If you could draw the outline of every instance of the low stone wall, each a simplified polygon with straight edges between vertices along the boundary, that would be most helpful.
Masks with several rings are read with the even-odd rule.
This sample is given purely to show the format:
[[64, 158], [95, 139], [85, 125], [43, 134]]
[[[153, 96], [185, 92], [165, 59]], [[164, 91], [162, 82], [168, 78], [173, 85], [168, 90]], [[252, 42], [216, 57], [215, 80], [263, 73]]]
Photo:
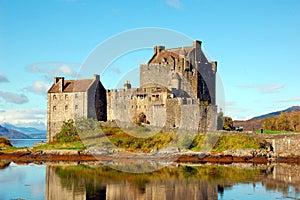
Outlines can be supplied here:
[[275, 153], [287, 153], [291, 154], [300, 155], [300, 134], [289, 134], [287, 135], [282, 134], [278, 135], [271, 135], [265, 136], [265, 140], [270, 143]]

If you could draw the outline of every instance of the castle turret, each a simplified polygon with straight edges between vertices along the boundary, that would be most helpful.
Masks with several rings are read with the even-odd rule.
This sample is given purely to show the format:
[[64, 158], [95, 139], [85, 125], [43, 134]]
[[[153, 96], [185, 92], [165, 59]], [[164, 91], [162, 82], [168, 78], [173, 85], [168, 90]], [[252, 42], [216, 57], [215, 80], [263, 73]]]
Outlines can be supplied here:
[[127, 89], [131, 89], [131, 85], [129, 81], [127, 80], [124, 85], [124, 89], [127, 90]]

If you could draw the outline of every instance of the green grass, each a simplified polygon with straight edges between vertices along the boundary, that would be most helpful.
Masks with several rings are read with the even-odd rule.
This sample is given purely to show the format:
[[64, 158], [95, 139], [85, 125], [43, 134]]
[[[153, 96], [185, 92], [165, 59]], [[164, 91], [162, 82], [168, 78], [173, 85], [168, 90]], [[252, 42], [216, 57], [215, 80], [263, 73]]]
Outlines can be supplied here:
[[240, 135], [221, 135], [219, 139], [214, 148], [214, 150], [219, 151], [229, 150], [246, 149], [254, 148], [255, 149], [259, 149], [260, 147], [260, 145], [258, 140], [250, 136]]
[[213, 134], [209, 135], [203, 134], [199, 134], [195, 135], [191, 134], [182, 134], [158, 133], [151, 137], [145, 138], [139, 138], [131, 136], [127, 134], [118, 128], [112, 128], [106, 127], [102, 129], [106, 135], [113, 144], [118, 147], [126, 150], [133, 151], [142, 151], [147, 152], [153, 150], [160, 149], [169, 146], [173, 146], [178, 147], [182, 149], [187, 149], [195, 151], [204, 151], [209, 150], [218, 151], [244, 149], [251, 149], [249, 148], [259, 149], [260, 145], [259, 141], [255, 138], [249, 136], [237, 134], [238, 135], [221, 135]]
[[121, 129], [117, 128], [109, 128], [107, 127], [103, 129], [104, 133], [111, 142], [114, 145], [119, 148], [131, 151], [140, 151], [147, 152], [153, 150], [160, 149], [165, 147], [172, 141], [175, 136], [175, 134], [166, 133], [162, 133], [152, 134], [154, 136], [145, 138], [137, 137], [132, 136], [122, 131]]
[[103, 133], [99, 134], [100, 133], [94, 134], [90, 133], [85, 135], [85, 139], [82, 136], [83, 142], [79, 141], [64, 143], [45, 144], [34, 148], [35, 150], [52, 149], [73, 149], [80, 150], [90, 146], [98, 146], [104, 148], [119, 148], [127, 151], [138, 152], [149, 152], [152, 150], [156, 150], [165, 148], [169, 146], [180, 147], [178, 148], [196, 151], [222, 151], [227, 150], [248, 149], [250, 148], [259, 149], [260, 147], [258, 140], [250, 136], [236, 134], [238, 135], [211, 135], [199, 134], [195, 135], [189, 134], [183, 134], [165, 133], [159, 132], [150, 137], [144, 138], [131, 136], [118, 127], [102, 127]]
[[32, 148], [35, 150], [43, 150], [58, 149], [75, 150], [81, 150], [85, 149], [85, 148], [84, 144], [80, 141], [73, 141], [75, 142], [59, 143], [53, 143], [45, 144]]
[[[271, 130], [263, 130], [263, 134], [292, 134], [295, 132], [289, 131], [285, 131]], [[262, 132], [260, 130], [256, 130], [255, 132], [260, 134]]]
[[[250, 136], [237, 134], [236, 135], [230, 134], [226, 135], [209, 134], [211, 135], [201, 134], [194, 135], [192, 134], [184, 134], [164, 133], [161, 132], [154, 134], [150, 132], [143, 127], [139, 128], [134, 134], [144, 134], [144, 130], [148, 132], [146, 133], [153, 136], [142, 138], [144, 137], [135, 137], [128, 134], [118, 127], [101, 127], [102, 131], [97, 130], [96, 132], [84, 133], [80, 136], [81, 140], [70, 142], [63, 142], [47, 143], [33, 148], [33, 150], [67, 149], [68, 150], [82, 150], [92, 146], [98, 146], [104, 148], [119, 148], [127, 151], [140, 152], [149, 152], [152, 150], [156, 150], [174, 146], [183, 149], [198, 151], [221, 151], [228, 150], [247, 149], [251, 148], [258, 149], [260, 148], [260, 144], [258, 140]], [[13, 151], [20, 148], [10, 147], [3, 151]]]

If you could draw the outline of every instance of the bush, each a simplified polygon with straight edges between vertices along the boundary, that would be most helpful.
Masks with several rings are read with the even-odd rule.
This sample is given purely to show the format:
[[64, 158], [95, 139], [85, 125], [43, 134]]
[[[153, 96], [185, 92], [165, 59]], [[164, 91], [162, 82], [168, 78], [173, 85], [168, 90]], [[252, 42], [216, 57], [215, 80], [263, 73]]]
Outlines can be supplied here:
[[67, 120], [69, 121], [64, 121], [62, 127], [61, 126], [61, 131], [54, 136], [54, 141], [57, 142], [62, 142], [60, 143], [66, 142], [70, 142], [79, 141], [80, 139], [80, 137], [79, 136], [73, 120], [71, 119]]

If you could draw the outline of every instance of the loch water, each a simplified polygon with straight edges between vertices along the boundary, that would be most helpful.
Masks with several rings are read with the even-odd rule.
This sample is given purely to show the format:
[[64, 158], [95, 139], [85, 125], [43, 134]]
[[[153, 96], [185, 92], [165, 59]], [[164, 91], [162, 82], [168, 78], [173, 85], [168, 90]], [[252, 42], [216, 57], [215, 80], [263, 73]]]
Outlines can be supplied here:
[[48, 140], [45, 138], [41, 138], [43, 139], [10, 139], [11, 144], [15, 147], [33, 147], [35, 143], [45, 142]]
[[197, 165], [189, 164], [174, 164], [156, 169], [158, 170], [145, 173], [133, 173], [120, 171], [111, 166], [96, 162], [78, 163], [43, 163], [37, 164], [29, 163], [16, 163], [5, 161], [0, 161], [0, 200], [21, 199], [30, 199], [35, 200], [46, 199], [50, 200], [67, 199], [155, 199], [177, 200], [200, 199], [206, 200], [229, 199], [300, 199], [300, 164], [271, 164], [267, 165], [245, 164], [232, 164], [228, 165], [206, 164]]

